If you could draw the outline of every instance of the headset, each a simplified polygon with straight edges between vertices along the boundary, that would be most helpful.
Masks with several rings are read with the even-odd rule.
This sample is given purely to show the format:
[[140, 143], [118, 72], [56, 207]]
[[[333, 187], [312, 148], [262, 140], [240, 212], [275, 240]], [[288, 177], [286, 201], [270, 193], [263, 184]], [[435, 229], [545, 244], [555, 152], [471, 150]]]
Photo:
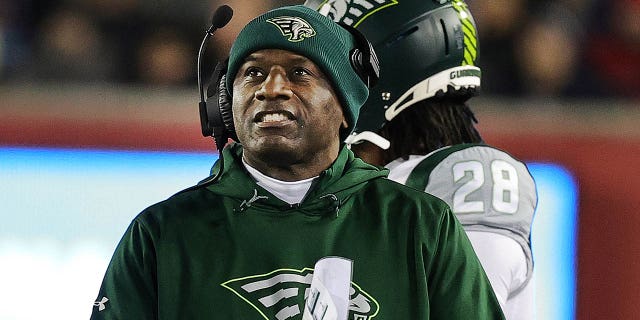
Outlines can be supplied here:
[[367, 88], [373, 88], [379, 79], [380, 69], [380, 64], [372, 44], [368, 40], [364, 35], [354, 27], [345, 23], [339, 22], [338, 24], [346, 30], [350, 32], [356, 41], [356, 47], [351, 50], [349, 54], [351, 66], [359, 77], [367, 86]]
[[[229, 92], [226, 87], [226, 78], [228, 58], [223, 61], [218, 62], [211, 77], [209, 85], [207, 89], [207, 97], [204, 101], [203, 86], [201, 82], [201, 70], [198, 66], [198, 72], [199, 86], [201, 94], [201, 101], [199, 105], [202, 134], [206, 137], [212, 136], [217, 148], [220, 153], [229, 139], [238, 141], [233, 121], [232, 106]], [[342, 27], [351, 33], [355, 39], [356, 45], [349, 53], [350, 64], [360, 79], [370, 88], [376, 84], [379, 78], [380, 69], [379, 62], [372, 45], [365, 37], [364, 35], [353, 27], [342, 23], [337, 23]], [[210, 37], [211, 32], [208, 32], [203, 41], [203, 43]], [[200, 61], [202, 52], [201, 50], [198, 60]]]
[[205, 137], [213, 137], [217, 148], [220, 152], [229, 139], [237, 141], [233, 119], [231, 98], [226, 87], [226, 75], [228, 63], [228, 59], [218, 62], [211, 77], [211, 80], [207, 89], [207, 98], [204, 105], [200, 104], [200, 114], [202, 133]]

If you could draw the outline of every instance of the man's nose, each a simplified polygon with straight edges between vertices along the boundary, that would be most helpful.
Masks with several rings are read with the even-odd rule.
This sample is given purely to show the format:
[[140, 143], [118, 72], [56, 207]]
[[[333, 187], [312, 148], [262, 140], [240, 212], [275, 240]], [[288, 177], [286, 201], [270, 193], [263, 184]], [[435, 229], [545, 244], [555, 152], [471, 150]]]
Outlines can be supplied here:
[[292, 96], [292, 92], [290, 87], [290, 83], [287, 77], [286, 72], [283, 68], [275, 67], [270, 70], [268, 75], [265, 79], [258, 91], [256, 91], [255, 96], [257, 100], [276, 99], [283, 99], [287, 100]]

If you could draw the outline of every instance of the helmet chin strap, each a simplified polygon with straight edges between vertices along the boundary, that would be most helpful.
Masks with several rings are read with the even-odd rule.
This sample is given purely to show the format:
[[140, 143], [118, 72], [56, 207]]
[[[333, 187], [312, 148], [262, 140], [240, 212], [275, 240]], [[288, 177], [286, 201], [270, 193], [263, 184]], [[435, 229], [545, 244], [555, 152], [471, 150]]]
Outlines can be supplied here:
[[382, 149], [387, 150], [390, 146], [390, 142], [386, 139], [375, 133], [370, 131], [365, 131], [358, 133], [353, 133], [346, 138], [344, 142], [350, 147], [351, 145], [361, 143], [365, 141], [371, 142]]

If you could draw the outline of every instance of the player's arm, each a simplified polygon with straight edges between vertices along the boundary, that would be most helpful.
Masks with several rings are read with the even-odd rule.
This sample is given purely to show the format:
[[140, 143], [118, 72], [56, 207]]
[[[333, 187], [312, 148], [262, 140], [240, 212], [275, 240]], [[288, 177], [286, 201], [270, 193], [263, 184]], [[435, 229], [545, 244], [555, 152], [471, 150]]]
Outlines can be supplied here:
[[147, 228], [137, 218], [131, 224], [123, 236], [114, 253], [106, 272], [97, 298], [94, 304], [91, 319], [157, 319], [156, 255], [152, 240]]
[[432, 319], [504, 319], [501, 308], [484, 271], [473, 249], [469, 240], [461, 226], [448, 206], [444, 206], [433, 261], [429, 262], [425, 261], [425, 265], [431, 269], [427, 272], [429, 287], [429, 299], [431, 303], [431, 313]]

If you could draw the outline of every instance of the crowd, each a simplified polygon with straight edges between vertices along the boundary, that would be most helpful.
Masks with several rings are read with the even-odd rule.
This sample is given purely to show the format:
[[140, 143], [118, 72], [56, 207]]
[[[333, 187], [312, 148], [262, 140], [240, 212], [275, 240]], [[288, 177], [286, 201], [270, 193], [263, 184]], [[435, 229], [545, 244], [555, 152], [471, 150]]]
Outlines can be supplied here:
[[[241, 26], [262, 12], [276, 6], [302, 3], [302, 1], [284, 0], [253, 1], [249, 0], [218, 0], [178, 2], [163, 0], [65, 0], [55, 2], [34, 0], [5, 0], [0, 3], [0, 83], [63, 81], [120, 83], [145, 85], [194, 87], [196, 80], [196, 56], [199, 43], [208, 25], [210, 16], [218, 5], [227, 4], [235, 9], [234, 17], [227, 27], [216, 35], [209, 48], [205, 66], [212, 66], [215, 60], [224, 57]], [[483, 71], [483, 95], [522, 97], [599, 98], [640, 98], [640, 74], [640, 0], [537, 0], [468, 0], [481, 36], [479, 64]]]
[[514, 96], [551, 97], [603, 97], [640, 98], [640, 91], [636, 89], [640, 86], [640, 0], [617, 0], [611, 1], [591, 0], [530, 1], [526, 0], [504, 0], [482, 1], [468, 1], [477, 23], [480, 35], [480, 53], [479, 64], [483, 71], [483, 92], [492, 94]]

